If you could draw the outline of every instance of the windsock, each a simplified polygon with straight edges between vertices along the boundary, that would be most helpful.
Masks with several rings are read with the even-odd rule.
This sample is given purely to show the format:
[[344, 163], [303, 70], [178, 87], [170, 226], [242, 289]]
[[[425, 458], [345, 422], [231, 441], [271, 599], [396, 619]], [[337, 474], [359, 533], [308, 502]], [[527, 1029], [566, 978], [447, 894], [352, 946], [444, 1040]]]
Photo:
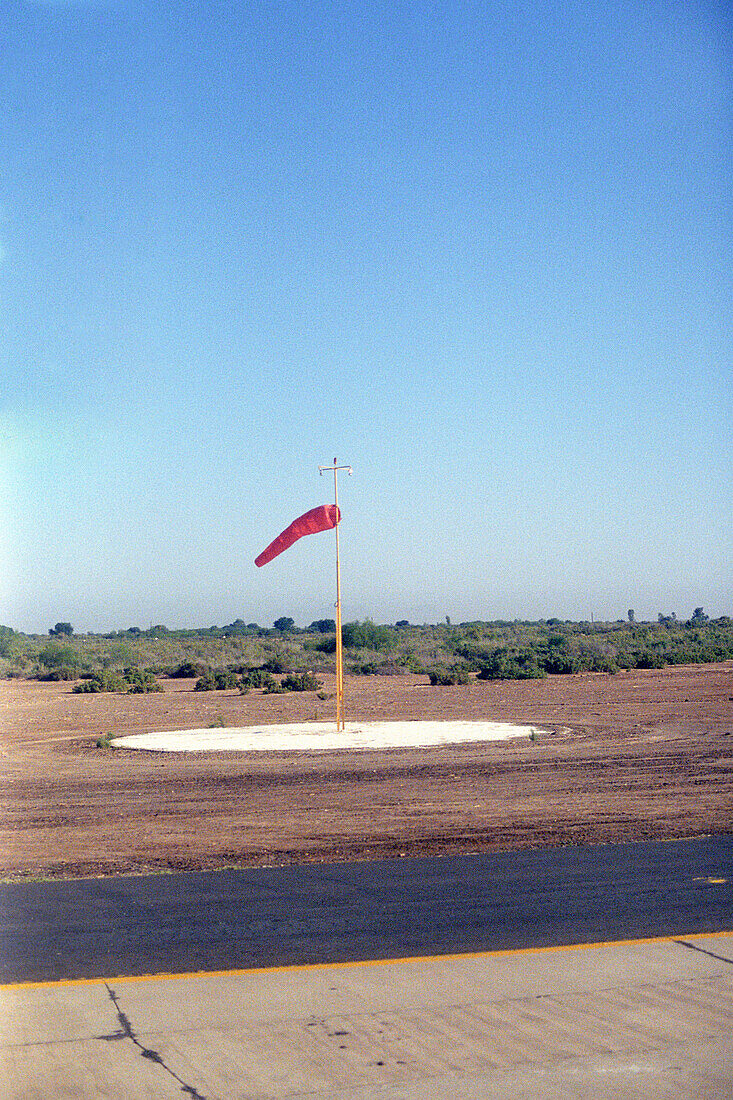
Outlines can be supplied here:
[[316, 533], [334, 528], [341, 519], [340, 509], [334, 504], [316, 506], [296, 519], [255, 559], [256, 566], [261, 567], [268, 563], [305, 535]]

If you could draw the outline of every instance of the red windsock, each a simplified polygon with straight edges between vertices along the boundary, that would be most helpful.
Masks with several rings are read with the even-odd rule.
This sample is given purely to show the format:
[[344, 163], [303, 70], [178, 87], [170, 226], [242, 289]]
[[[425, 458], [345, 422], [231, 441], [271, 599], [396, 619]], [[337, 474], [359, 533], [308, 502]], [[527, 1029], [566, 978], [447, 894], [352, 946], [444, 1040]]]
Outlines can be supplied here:
[[260, 567], [268, 563], [288, 548], [302, 536], [316, 533], [334, 528], [341, 518], [340, 511], [335, 504], [317, 506], [296, 519], [255, 559], [256, 566]]

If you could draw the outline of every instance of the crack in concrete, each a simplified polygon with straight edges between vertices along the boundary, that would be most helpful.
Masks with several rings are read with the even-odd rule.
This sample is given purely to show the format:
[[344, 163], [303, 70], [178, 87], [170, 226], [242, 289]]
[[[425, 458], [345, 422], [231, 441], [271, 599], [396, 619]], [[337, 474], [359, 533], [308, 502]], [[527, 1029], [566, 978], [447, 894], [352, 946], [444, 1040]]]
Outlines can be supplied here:
[[159, 1065], [173, 1078], [181, 1085], [181, 1091], [195, 1100], [207, 1100], [207, 1098], [198, 1092], [195, 1087], [184, 1082], [165, 1062], [162, 1056], [156, 1051], [143, 1045], [138, 1038], [128, 1017], [121, 1007], [119, 997], [116, 993], [108, 984], [104, 983], [111, 1001], [115, 1005], [116, 1014], [121, 1026], [117, 1031], [107, 1035], [100, 1035], [95, 1038], [107, 1041], [118, 1041], [128, 1039], [140, 1050], [141, 1056]]
[[723, 956], [717, 954], [707, 950], [687, 941], [675, 940], [674, 942], [679, 945], [683, 946], [712, 958], [733, 965], [733, 959]]

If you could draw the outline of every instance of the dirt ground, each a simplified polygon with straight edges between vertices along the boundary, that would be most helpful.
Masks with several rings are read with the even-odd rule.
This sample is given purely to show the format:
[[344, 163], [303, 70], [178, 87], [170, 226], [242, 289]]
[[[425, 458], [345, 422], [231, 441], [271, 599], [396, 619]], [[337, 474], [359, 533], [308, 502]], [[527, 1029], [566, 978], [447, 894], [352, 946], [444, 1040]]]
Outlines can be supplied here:
[[346, 678], [348, 719], [483, 719], [539, 725], [546, 731], [537, 738], [423, 749], [305, 753], [152, 753], [96, 747], [99, 735], [199, 727], [330, 719], [334, 704], [310, 694], [273, 695], [193, 692], [193, 681], [164, 681], [165, 693], [142, 696], [72, 694], [72, 684], [6, 680], [1, 684], [3, 739], [0, 761], [0, 875], [5, 877], [90, 875], [470, 852], [692, 836], [733, 831], [733, 661], [717, 665], [552, 677], [542, 681], [472, 683], [464, 686], [432, 687], [420, 676]]

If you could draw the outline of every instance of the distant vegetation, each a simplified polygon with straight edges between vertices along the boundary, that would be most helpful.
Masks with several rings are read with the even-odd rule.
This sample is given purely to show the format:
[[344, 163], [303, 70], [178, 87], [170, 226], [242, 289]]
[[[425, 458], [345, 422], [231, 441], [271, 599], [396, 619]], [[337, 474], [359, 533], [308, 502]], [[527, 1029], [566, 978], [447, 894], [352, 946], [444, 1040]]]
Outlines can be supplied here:
[[163, 688], [150, 670], [134, 667], [130, 667], [125, 669], [122, 675], [108, 668], [81, 680], [73, 689], [73, 693], [123, 692], [130, 694], [146, 694], [152, 692], [161, 692]]
[[[623, 619], [605, 623], [573, 622], [553, 618], [537, 621], [484, 621], [415, 625], [401, 619], [392, 626], [366, 621], [345, 623], [342, 632], [347, 672], [359, 675], [421, 673], [436, 686], [464, 683], [475, 676], [480, 680], [524, 679], [583, 672], [612, 674], [622, 669], [663, 667], [670, 664], [709, 663], [733, 658], [733, 623], [728, 616], [711, 621], [700, 606], [684, 621], [660, 612], [656, 622], [640, 622], [630, 608]], [[198, 690], [315, 690], [321, 686], [315, 675], [335, 669], [335, 622], [329, 619], [316, 620], [304, 629], [296, 626], [291, 616], [282, 616], [270, 628], [239, 620], [222, 627], [174, 630], [160, 624], [148, 629], [134, 627], [106, 634], [76, 634], [69, 623], [58, 623], [45, 635], [28, 635], [0, 625], [0, 676], [77, 681], [76, 692], [116, 691], [139, 692], [159, 690], [157, 676], [194, 678]]]

